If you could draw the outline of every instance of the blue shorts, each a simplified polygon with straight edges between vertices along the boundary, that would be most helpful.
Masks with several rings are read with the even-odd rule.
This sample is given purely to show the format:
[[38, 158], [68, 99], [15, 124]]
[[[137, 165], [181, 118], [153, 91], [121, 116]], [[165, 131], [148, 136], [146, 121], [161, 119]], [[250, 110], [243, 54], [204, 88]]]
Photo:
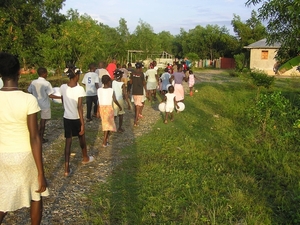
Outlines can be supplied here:
[[80, 119], [68, 119], [64, 118], [64, 126], [65, 134], [65, 138], [72, 138], [74, 136], [79, 136], [79, 133], [81, 129], [81, 124]]

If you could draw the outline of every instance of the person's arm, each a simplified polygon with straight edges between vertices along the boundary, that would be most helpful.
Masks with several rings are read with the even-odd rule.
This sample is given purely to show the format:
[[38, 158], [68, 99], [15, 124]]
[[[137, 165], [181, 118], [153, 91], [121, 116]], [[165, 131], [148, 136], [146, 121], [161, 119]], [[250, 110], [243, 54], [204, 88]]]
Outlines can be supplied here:
[[126, 88], [126, 87], [123, 83], [122, 88], [122, 90], [123, 98], [126, 102], [128, 106], [129, 111], [131, 108], [131, 106], [128, 98], [128, 94]]
[[122, 108], [117, 100], [115, 96], [115, 94], [113, 91], [113, 97], [112, 95], [114, 103], [119, 107], [120, 111], [122, 111]]
[[186, 82], [188, 82], [189, 77], [185, 75], [184, 74], [183, 80]]
[[172, 76], [169, 78], [170, 85], [174, 79], [174, 75], [170, 75]]
[[27, 126], [29, 131], [30, 143], [34, 160], [37, 168], [38, 174], [38, 179], [39, 187], [37, 191], [36, 189], [36, 192], [41, 193], [45, 191], [47, 186], [47, 183], [44, 175], [44, 171], [42, 157], [42, 147], [41, 138], [39, 132], [37, 118], [37, 113], [32, 113], [34, 114], [27, 115]]
[[85, 133], [84, 126], [83, 111], [82, 97], [79, 97], [78, 100], [77, 108], [80, 119], [81, 127], [81, 131], [80, 129], [79, 135], [83, 135]]
[[179, 107], [176, 100], [176, 97], [174, 97], [173, 101], [174, 99], [174, 104], [178, 110], [179, 108]]
[[143, 82], [143, 86], [146, 92], [147, 92], [146, 83], [144, 76], [144, 73], [142, 76]]
[[95, 83], [95, 86], [97, 90], [99, 87], [99, 83]]
[[62, 96], [58, 96], [51, 94], [47, 96], [49, 96], [49, 98], [54, 99], [62, 99]]

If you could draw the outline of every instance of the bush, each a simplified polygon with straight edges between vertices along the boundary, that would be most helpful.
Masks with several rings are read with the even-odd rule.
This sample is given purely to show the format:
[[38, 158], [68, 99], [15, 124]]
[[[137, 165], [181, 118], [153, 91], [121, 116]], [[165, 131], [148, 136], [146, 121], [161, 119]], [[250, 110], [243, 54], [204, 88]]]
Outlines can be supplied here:
[[239, 75], [239, 73], [238, 72], [234, 70], [230, 70], [229, 73], [230, 76], [233, 77], [238, 77]]
[[255, 70], [250, 73], [250, 77], [251, 77], [254, 84], [259, 87], [264, 87], [268, 89], [269, 88], [273, 85], [275, 81], [275, 77], [273, 76], [268, 76], [264, 71], [256, 70]]
[[241, 54], [234, 55], [235, 63], [236, 67], [235, 65], [236, 72], [237, 71], [241, 72], [243, 69], [244, 68], [245, 56], [243, 53], [239, 53]]

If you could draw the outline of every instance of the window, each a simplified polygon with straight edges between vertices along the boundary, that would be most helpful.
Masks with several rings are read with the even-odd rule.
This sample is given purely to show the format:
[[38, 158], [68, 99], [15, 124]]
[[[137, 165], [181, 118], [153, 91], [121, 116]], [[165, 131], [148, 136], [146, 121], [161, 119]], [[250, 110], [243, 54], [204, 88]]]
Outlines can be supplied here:
[[262, 50], [261, 55], [261, 59], [263, 60], [267, 60], [268, 58], [268, 51], [266, 50]]

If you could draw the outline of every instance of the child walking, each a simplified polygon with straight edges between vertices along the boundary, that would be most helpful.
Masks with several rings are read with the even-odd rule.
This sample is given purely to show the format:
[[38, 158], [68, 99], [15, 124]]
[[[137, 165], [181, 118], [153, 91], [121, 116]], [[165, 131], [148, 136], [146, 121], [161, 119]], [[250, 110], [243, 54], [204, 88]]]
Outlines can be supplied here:
[[78, 84], [79, 77], [81, 73], [79, 69], [73, 66], [70, 66], [64, 71], [69, 78], [69, 83], [61, 85], [60, 89], [64, 110], [64, 114], [63, 118], [64, 122], [65, 138], [65, 170], [64, 174], [66, 177], [71, 175], [72, 171], [70, 168], [70, 157], [71, 151], [72, 137], [77, 136], [79, 140], [80, 146], [82, 150], [82, 155], [83, 159], [81, 163], [86, 164], [94, 161], [94, 157], [87, 154], [87, 147], [85, 137], [85, 131], [83, 115], [83, 107], [82, 100], [86, 94], [84, 88]]
[[195, 82], [195, 75], [194, 75], [192, 70], [189, 70], [189, 82], [188, 80], [189, 84], [190, 96], [193, 96], [193, 90]]
[[39, 78], [35, 80], [32, 81], [28, 88], [28, 92], [32, 94], [35, 96], [41, 109], [39, 128], [39, 132], [42, 139], [42, 143], [46, 143], [49, 140], [44, 138], [44, 134], [47, 120], [51, 119], [51, 111], [50, 102], [49, 98], [56, 99], [61, 99], [61, 97], [53, 95], [54, 91], [50, 82], [46, 80], [48, 75], [47, 69], [46, 68], [40, 67], [37, 71]]
[[166, 102], [165, 115], [165, 119], [164, 123], [167, 124], [168, 122], [168, 118], [170, 113], [170, 121], [173, 122], [173, 112], [175, 105], [178, 110], [179, 107], [176, 100], [174, 90], [174, 86], [170, 85], [168, 88], [168, 93], [165, 94], [165, 96], [164, 101]]
[[120, 134], [121, 133], [125, 131], [122, 127], [123, 121], [123, 115], [125, 114], [124, 107], [124, 100], [126, 101], [129, 106], [129, 100], [128, 100], [126, 88], [124, 82], [121, 81], [121, 80], [123, 76], [123, 71], [117, 69], [117, 70], [114, 71], [114, 75], [115, 79], [116, 80], [112, 81], [112, 87], [116, 97], [116, 99], [122, 108], [124, 110], [119, 110], [119, 107], [114, 103], [113, 102], [114, 116], [117, 117], [118, 115], [119, 119], [119, 125], [117, 130]]
[[98, 99], [99, 103], [99, 108], [98, 108], [102, 123], [102, 129], [104, 133], [103, 144], [102, 142], [102, 147], [106, 147], [109, 145], [108, 140], [111, 131], [115, 132], [116, 130], [116, 126], [114, 120], [114, 112], [113, 108], [112, 103], [113, 102], [118, 106], [120, 111], [122, 111], [122, 107], [116, 99], [115, 93], [114, 92], [112, 87], [111, 89], [111, 79], [109, 75], [103, 75], [102, 78], [102, 82], [103, 86], [97, 90]]

